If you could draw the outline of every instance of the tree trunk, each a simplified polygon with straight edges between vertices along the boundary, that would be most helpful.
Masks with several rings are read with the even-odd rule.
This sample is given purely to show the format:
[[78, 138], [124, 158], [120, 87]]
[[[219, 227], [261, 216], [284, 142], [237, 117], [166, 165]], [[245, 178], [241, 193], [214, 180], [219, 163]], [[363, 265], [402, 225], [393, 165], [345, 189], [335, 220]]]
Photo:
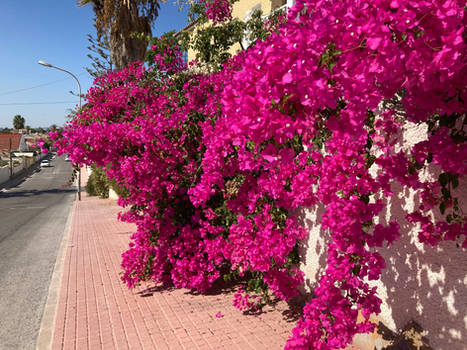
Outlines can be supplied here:
[[143, 40], [136, 38], [130, 36], [130, 33], [142, 33], [146, 35], [151, 35], [151, 28], [147, 19], [139, 16], [137, 6], [131, 6], [129, 7], [122, 6], [119, 10], [118, 16], [114, 20], [111, 27], [110, 34], [110, 53], [112, 62], [116, 71], [120, 70], [135, 61], [143, 61], [145, 57], [147, 42]]

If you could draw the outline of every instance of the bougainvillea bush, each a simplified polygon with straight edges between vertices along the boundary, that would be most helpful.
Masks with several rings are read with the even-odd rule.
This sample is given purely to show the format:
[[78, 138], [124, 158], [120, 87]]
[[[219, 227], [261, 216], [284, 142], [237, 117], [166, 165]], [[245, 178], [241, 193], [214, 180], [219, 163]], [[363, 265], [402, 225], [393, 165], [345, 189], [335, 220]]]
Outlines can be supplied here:
[[[156, 64], [176, 62], [176, 68], [164, 67], [164, 73], [138, 64], [97, 79], [82, 110], [70, 121], [56, 145], [79, 164], [95, 164], [106, 169], [107, 175], [126, 190], [118, 203], [128, 208], [120, 217], [137, 225], [127, 252], [123, 254], [123, 281], [131, 287], [143, 280], [172, 283], [176, 286], [205, 291], [220, 277], [243, 277], [251, 280], [235, 296], [234, 304], [241, 309], [256, 307], [263, 301], [250, 292], [263, 290], [285, 301], [295, 297], [304, 275], [297, 267], [297, 244], [307, 236], [293, 212], [321, 203], [325, 209], [320, 222], [331, 238], [327, 248], [327, 266], [285, 348], [290, 349], [339, 349], [349, 344], [356, 333], [370, 332], [375, 328], [368, 316], [379, 313], [381, 301], [369, 281], [378, 279], [386, 263], [377, 251], [399, 239], [399, 218], [392, 218], [385, 226], [375, 221], [392, 195], [391, 184], [398, 183], [415, 191], [421, 204], [404, 219], [418, 227], [420, 241], [432, 246], [443, 240], [451, 240], [466, 249], [467, 219], [453, 191], [467, 172], [466, 63], [465, 5], [463, 1], [356, 0], [299, 1], [290, 9], [286, 23], [252, 47], [226, 62], [221, 71], [209, 74], [191, 74], [178, 59], [165, 60], [156, 54]], [[407, 122], [427, 125], [427, 138], [408, 149], [397, 149], [394, 142]], [[425, 180], [419, 175], [429, 166], [440, 169], [437, 181]], [[217, 23], [230, 18], [221, 11], [211, 15]], [[214, 8], [215, 1], [207, 1], [207, 10]], [[163, 50], [176, 55], [178, 50]]]

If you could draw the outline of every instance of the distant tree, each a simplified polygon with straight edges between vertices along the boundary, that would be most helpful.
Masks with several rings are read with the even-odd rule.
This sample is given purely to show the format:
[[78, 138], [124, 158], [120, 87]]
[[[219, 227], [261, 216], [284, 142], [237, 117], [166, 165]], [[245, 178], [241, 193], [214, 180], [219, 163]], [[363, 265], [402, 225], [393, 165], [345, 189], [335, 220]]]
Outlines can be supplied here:
[[23, 129], [25, 125], [25, 119], [20, 115], [15, 115], [13, 119], [13, 127], [16, 129]]
[[87, 47], [92, 53], [87, 55], [92, 61], [91, 67], [86, 67], [87, 72], [93, 77], [97, 77], [101, 76], [105, 74], [113, 69], [111, 57], [110, 52], [110, 47], [109, 36], [107, 32], [106, 32], [101, 35], [95, 38], [90, 34], [88, 34], [88, 40], [91, 45]]
[[143, 61], [145, 57], [147, 42], [133, 35], [139, 33], [148, 36], [152, 35], [151, 25], [157, 17], [160, 6], [158, 0], [78, 0], [78, 6], [82, 6], [92, 3], [95, 15], [95, 23], [98, 39], [108, 34], [109, 40], [111, 61], [115, 69], [119, 70], [133, 62], [138, 60]]

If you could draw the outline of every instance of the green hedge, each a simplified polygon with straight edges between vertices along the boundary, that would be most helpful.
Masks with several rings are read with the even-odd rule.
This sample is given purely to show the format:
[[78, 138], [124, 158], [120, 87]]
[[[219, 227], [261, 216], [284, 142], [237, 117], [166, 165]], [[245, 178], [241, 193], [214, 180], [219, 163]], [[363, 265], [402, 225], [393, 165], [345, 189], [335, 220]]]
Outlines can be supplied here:
[[104, 171], [100, 168], [99, 168], [92, 164], [92, 172], [89, 177], [87, 182], [86, 189], [87, 193], [91, 196], [98, 196], [101, 198], [109, 198], [109, 192], [110, 182]]

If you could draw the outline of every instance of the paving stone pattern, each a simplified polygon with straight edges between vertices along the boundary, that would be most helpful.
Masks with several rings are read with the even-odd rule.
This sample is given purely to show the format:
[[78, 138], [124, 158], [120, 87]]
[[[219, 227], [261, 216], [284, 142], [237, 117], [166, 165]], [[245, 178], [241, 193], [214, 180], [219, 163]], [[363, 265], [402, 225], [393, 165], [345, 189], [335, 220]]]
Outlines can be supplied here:
[[81, 202], [76, 201], [73, 215], [69, 240], [67, 245], [55, 322], [52, 349], [91, 349], [171, 349], [242, 349], [269, 350], [282, 349], [296, 322], [286, 303], [281, 302], [273, 306], [266, 307], [263, 313], [254, 315], [244, 314], [232, 306], [233, 288], [219, 288], [206, 295], [200, 295], [185, 289], [175, 289], [156, 287], [152, 284], [146, 284], [130, 291], [120, 280], [121, 253], [127, 249], [130, 234], [136, 229], [134, 225], [117, 221], [117, 214], [120, 209], [114, 201], [100, 199], [83, 194]]

